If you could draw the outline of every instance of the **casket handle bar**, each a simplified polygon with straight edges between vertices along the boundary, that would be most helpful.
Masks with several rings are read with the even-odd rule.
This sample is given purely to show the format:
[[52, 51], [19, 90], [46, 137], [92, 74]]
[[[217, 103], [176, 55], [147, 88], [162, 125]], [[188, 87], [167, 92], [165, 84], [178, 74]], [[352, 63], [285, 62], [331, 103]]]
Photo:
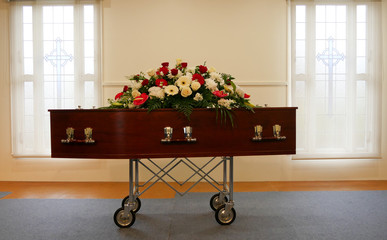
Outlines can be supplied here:
[[175, 143], [179, 142], [186, 143], [193, 143], [197, 142], [197, 139], [192, 137], [192, 128], [191, 126], [187, 126], [183, 128], [184, 134], [185, 139], [174, 139], [172, 138], [173, 134], [173, 128], [168, 126], [166, 127], [164, 127], [164, 138], [162, 139], [161, 140], [162, 143]]
[[254, 126], [254, 136], [252, 139], [252, 141], [256, 142], [272, 140], [278, 140], [276, 141], [286, 140], [286, 136], [281, 136], [281, 125], [277, 124], [276, 123], [273, 127], [273, 137], [262, 137], [263, 129], [262, 125], [258, 125]]
[[61, 143], [66, 144], [72, 144], [76, 143], [83, 144], [94, 144], [95, 142], [95, 141], [92, 137], [92, 128], [88, 127], [84, 129], [85, 139], [83, 140], [78, 140], [74, 138], [75, 129], [71, 127], [67, 127], [66, 130], [67, 139], [63, 139], [62, 138]]

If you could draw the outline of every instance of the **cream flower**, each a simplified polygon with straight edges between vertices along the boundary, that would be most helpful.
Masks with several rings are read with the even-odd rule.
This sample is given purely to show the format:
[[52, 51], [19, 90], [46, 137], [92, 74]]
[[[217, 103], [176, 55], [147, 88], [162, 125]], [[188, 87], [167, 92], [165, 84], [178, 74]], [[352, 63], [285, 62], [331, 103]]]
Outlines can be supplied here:
[[192, 81], [191, 86], [191, 87], [193, 91], [197, 91], [201, 86], [201, 85], [198, 81], [194, 80], [196, 81]]
[[216, 69], [214, 67], [210, 67], [208, 70], [209, 73], [216, 72]]
[[182, 63], [182, 59], [178, 58], [176, 60], [176, 65], [178, 65]]
[[140, 81], [131, 80], [129, 84], [128, 84], [130, 88], [134, 89], [135, 90], [136, 90], [142, 87], [142, 82]]
[[191, 68], [187, 68], [187, 71], [193, 74], [194, 74], [196, 69], [194, 68], [196, 67], [189, 67]]
[[206, 84], [205, 82], [205, 84], [206, 88], [210, 90], [211, 92], [216, 91], [218, 91], [217, 84], [213, 79], [205, 79]]
[[164, 89], [166, 94], [171, 95], [176, 95], [179, 91], [179, 90], [176, 86], [172, 85], [167, 85], [169, 86], [165, 87], [165, 89]]
[[243, 89], [238, 86], [236, 90], [236, 93], [242, 98], [244, 98], [245, 91], [244, 93]]
[[160, 99], [164, 99], [165, 95], [165, 93], [164, 89], [156, 86], [149, 88], [149, 96], [152, 96]]
[[183, 97], [187, 97], [191, 95], [192, 93], [192, 91], [190, 87], [182, 87], [181, 90], [181, 94]]
[[211, 72], [210, 75], [211, 79], [215, 80], [217, 82], [222, 83], [220, 82], [224, 81], [219, 73], [215, 72]]
[[189, 87], [191, 83], [191, 79], [189, 77], [185, 76], [181, 76], [176, 82], [175, 84], [180, 88], [187, 87]]
[[235, 102], [234, 100], [230, 100], [222, 98], [218, 100], [218, 104], [225, 107], [229, 109], [231, 109], [231, 104], [235, 103]]
[[154, 69], [149, 69], [147, 72], [147, 74], [151, 77], [155, 75], [156, 74], [156, 70]]
[[141, 94], [137, 89], [133, 89], [135, 90], [132, 90], [132, 94], [133, 98], [135, 98], [141, 95]]
[[196, 93], [195, 97], [193, 99], [196, 101], [202, 101], [203, 100], [203, 96], [199, 93]]

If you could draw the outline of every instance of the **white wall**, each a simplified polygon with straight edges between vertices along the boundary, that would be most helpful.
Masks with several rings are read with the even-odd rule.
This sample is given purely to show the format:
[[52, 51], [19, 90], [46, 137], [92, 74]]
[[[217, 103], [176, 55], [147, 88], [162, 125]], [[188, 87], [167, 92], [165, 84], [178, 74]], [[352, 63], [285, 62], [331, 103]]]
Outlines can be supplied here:
[[[231, 73], [245, 90], [251, 93], [253, 103], [262, 105], [266, 103], [272, 106], [287, 106], [287, 6], [285, 0], [183, 0], [143, 1], [125, 0], [103, 0], [103, 99], [111, 98], [126, 83], [124, 76], [158, 66], [161, 62], [168, 61], [174, 64], [175, 58], [181, 58], [188, 62], [191, 66], [201, 64], [206, 60], [208, 66], [214, 66], [218, 71]], [[10, 93], [8, 41], [8, 3], [0, 0], [0, 25], [2, 34], [0, 36], [0, 124], [3, 128], [0, 137], [0, 180], [29, 181], [126, 181], [128, 176], [128, 161], [122, 160], [52, 159], [48, 158], [36, 159], [14, 159], [11, 154], [11, 140]], [[243, 157], [236, 157], [235, 166], [235, 181], [324, 180], [387, 179], [387, 153], [383, 150], [383, 158], [375, 160], [291, 160], [289, 156]], [[383, 80], [383, 131], [382, 148], [387, 150], [387, 110], [387, 86]], [[387, 74], [387, 45], [385, 40], [384, 69]], [[387, 29], [387, 19], [384, 15], [384, 29]], [[384, 4], [384, 12], [387, 13], [387, 4]]]

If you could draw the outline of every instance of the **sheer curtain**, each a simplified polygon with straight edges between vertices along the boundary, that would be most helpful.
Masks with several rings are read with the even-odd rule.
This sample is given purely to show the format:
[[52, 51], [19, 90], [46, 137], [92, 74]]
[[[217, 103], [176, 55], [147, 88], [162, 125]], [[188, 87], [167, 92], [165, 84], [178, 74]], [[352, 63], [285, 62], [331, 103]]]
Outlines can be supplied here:
[[50, 156], [50, 139], [49, 114], [48, 109], [72, 109], [77, 107], [88, 108], [99, 105], [100, 83], [100, 9], [99, 1], [79, 1], [68, 0], [64, 1], [20, 1], [11, 3], [10, 35], [12, 102], [12, 143], [14, 156]]
[[299, 107], [297, 114], [297, 154], [295, 158], [303, 159], [318, 158], [375, 158], [380, 157], [381, 120], [381, 92], [382, 62], [381, 2], [374, 0], [341, 0], [331, 1], [327, 0], [305, 1], [291, 0], [290, 4], [291, 20], [291, 58], [292, 104]]

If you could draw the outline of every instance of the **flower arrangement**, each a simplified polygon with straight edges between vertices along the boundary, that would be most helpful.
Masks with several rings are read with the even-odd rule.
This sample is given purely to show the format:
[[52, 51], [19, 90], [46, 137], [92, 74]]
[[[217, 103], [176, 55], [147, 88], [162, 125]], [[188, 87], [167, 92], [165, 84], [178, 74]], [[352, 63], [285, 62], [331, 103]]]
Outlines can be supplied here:
[[188, 64], [177, 58], [175, 67], [170, 67], [168, 62], [161, 63], [161, 66], [155, 69], [150, 69], [145, 73], [141, 72], [136, 75], [126, 76], [130, 83], [126, 86], [124, 86], [123, 91], [118, 93], [114, 99], [109, 99], [110, 106], [107, 108], [146, 108], [150, 111], [163, 108], [175, 108], [189, 118], [194, 108], [214, 108], [222, 115], [225, 120], [227, 115], [232, 120], [231, 110], [234, 108], [244, 108], [252, 111], [254, 106], [249, 101], [250, 96], [234, 83], [231, 75], [223, 73], [217, 73], [214, 67], [207, 68], [206, 63], [193, 67], [188, 67]]

